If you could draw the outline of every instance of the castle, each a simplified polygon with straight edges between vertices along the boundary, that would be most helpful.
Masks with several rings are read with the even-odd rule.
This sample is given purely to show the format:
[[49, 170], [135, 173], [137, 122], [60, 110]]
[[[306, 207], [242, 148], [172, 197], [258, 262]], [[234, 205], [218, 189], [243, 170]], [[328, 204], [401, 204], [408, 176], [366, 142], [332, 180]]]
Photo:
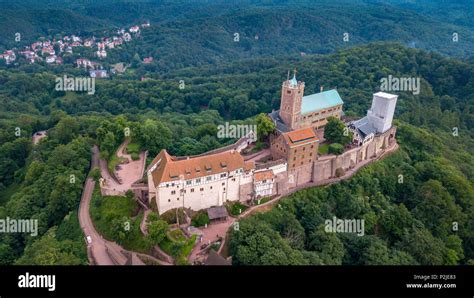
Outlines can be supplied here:
[[174, 157], [169, 155], [166, 150], [162, 150], [147, 169], [149, 203], [156, 202], [156, 206], [160, 214], [175, 208], [189, 208], [196, 211], [222, 205], [234, 201], [246, 202], [265, 197], [284, 194], [293, 188], [310, 183], [317, 184], [338, 176], [362, 163], [366, 163], [384, 153], [387, 148], [392, 148], [396, 143], [395, 137], [396, 127], [392, 126], [392, 121], [398, 96], [382, 92], [374, 93], [372, 104], [365, 117], [356, 121], [346, 122], [346, 126], [353, 132], [353, 142], [341, 155], [319, 154], [319, 144], [324, 141], [324, 128], [328, 117], [332, 116], [341, 119], [343, 115], [343, 102], [339, 94], [335, 89], [304, 96], [304, 82], [298, 81], [295, 74], [292, 79], [288, 79], [282, 83], [280, 109], [269, 114], [269, 118], [275, 123], [276, 130], [270, 137], [270, 161], [262, 162], [246, 161], [241, 152], [255, 139], [248, 136], [243, 138], [233, 145], [196, 156], [186, 157]]

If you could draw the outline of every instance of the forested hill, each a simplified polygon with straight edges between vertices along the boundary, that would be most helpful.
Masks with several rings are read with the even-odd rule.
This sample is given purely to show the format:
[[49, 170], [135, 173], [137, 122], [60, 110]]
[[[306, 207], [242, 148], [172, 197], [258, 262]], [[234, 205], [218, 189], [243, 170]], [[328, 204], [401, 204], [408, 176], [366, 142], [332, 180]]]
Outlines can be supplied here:
[[402, 0], [368, 0], [373, 3], [382, 3], [408, 9], [424, 15], [429, 15], [440, 20], [449, 22], [453, 24], [465, 26], [472, 28], [474, 28], [474, 2], [467, 0], [453, 0], [449, 1], [441, 0], [429, 0], [431, 1], [417, 0], [410, 1]]
[[[450, 130], [454, 127], [469, 129], [474, 126], [473, 104], [474, 100], [473, 64], [393, 44], [373, 44], [345, 50], [330, 55], [318, 56], [309, 56], [287, 60], [271, 59], [255, 59], [224, 64], [182, 69], [142, 82], [115, 79], [96, 82], [96, 94], [91, 96], [84, 93], [58, 92], [54, 90], [54, 75], [47, 73], [30, 75], [19, 72], [0, 72], [2, 103], [0, 112], [8, 118], [14, 113], [21, 113], [49, 115], [52, 111], [60, 109], [72, 114], [95, 112], [117, 114], [136, 114], [147, 111], [167, 113], [175, 112], [189, 114], [208, 109], [218, 110], [222, 117], [229, 119], [242, 119], [279, 108], [280, 83], [285, 79], [288, 70], [298, 68], [298, 78], [306, 82], [306, 94], [317, 92], [322, 85], [325, 89], [337, 87], [345, 103], [346, 114], [362, 116], [370, 104], [372, 93], [378, 90], [381, 78], [390, 76], [420, 77], [422, 84], [422, 93], [418, 96], [402, 91], [397, 108], [397, 117], [415, 125], [423, 125]], [[184, 80], [185, 88], [179, 89], [179, 80]], [[150, 70], [144, 69], [146, 75], [153, 75]]]
[[[223, 145], [224, 141], [216, 138], [217, 125], [228, 119], [244, 119], [279, 107], [281, 81], [286, 78], [287, 71], [296, 67], [298, 79], [305, 81], [307, 94], [325, 88], [337, 87], [345, 103], [344, 110], [349, 115], [363, 116], [380, 84], [380, 78], [389, 76], [420, 77], [423, 85], [419, 96], [401, 91], [395, 117], [399, 127], [397, 137], [401, 145], [401, 151], [387, 160], [369, 167], [350, 181], [327, 189], [314, 189], [297, 194], [283, 205], [284, 210], [252, 218], [242, 223], [240, 236], [233, 237], [231, 251], [237, 264], [287, 263], [296, 264], [458, 264], [470, 263], [474, 257], [474, 157], [473, 129], [474, 125], [474, 64], [394, 44], [377, 43], [348, 49], [326, 55], [310, 55], [285, 59], [258, 58], [244, 61], [183, 69], [142, 82], [134, 80], [97, 80], [95, 95], [54, 91], [55, 78], [63, 74], [59, 68], [53, 73], [30, 67], [0, 72], [0, 217], [40, 219], [40, 237], [0, 235], [0, 264], [81, 264], [87, 261], [81, 232], [74, 212], [78, 207], [82, 185], [87, 174], [91, 145], [98, 142], [102, 151], [113, 152], [121, 142], [124, 128], [130, 127], [135, 141], [152, 156], [164, 148], [177, 155], [197, 154]], [[368, 237], [326, 237], [313, 229], [322, 223], [321, 219], [333, 216], [365, 218]], [[245, 243], [251, 242], [254, 235], [269, 245], [265, 255], [245, 249]], [[48, 130], [48, 138], [35, 147], [31, 145], [31, 134], [39, 130]], [[453, 234], [450, 228], [455, 220], [461, 227], [458, 234]], [[68, 183], [71, 174], [76, 176], [77, 184]], [[404, 184], [397, 184], [399, 173], [404, 176]], [[179, 80], [185, 80], [185, 89], [179, 89]], [[293, 234], [301, 240], [289, 242]], [[459, 135], [453, 136], [453, 128], [458, 128]], [[15, 136], [18, 127], [22, 133]]]
[[[339, 6], [328, 4], [302, 10], [291, 7], [269, 8], [263, 7], [242, 9], [225, 15], [200, 21], [190, 20], [175, 22], [152, 28], [139, 42], [132, 44], [141, 56], [146, 55], [163, 58], [158, 64], [163, 69], [176, 68], [195, 63], [228, 61], [234, 58], [282, 55], [295, 55], [331, 52], [338, 48], [348, 47], [373, 41], [396, 41], [403, 44], [456, 56], [468, 56], [473, 55], [474, 38], [472, 32], [467, 29], [432, 20], [424, 16], [392, 7], [359, 6], [355, 4]], [[462, 42], [455, 43], [451, 41], [453, 32], [458, 32], [462, 38]], [[179, 61], [175, 60], [170, 49], [174, 49], [181, 53]], [[235, 33], [239, 33], [239, 42], [234, 41]], [[348, 42], [343, 41], [344, 33], [348, 33]], [[150, 48], [150, 41], [157, 46]]]
[[[253, 3], [242, 2], [236, 5], [220, 1], [204, 2], [200, 1], [160, 2], [136, 1], [118, 2], [104, 1], [97, 2], [81, 1], [76, 4], [70, 2], [58, 9], [57, 1], [50, 1], [45, 6], [12, 4], [3, 4], [0, 14], [0, 44], [11, 47], [31, 43], [34, 37], [78, 33], [90, 35], [97, 31], [109, 30], [149, 19], [152, 24], [151, 29], [145, 31], [141, 39], [126, 45], [122, 51], [113, 51], [108, 61], [129, 61], [137, 53], [141, 58], [151, 56], [156, 60], [156, 70], [162, 72], [186, 66], [220, 62], [245, 58], [276, 55], [297, 56], [302, 54], [327, 53], [333, 50], [373, 41], [396, 41], [406, 45], [460, 57], [472, 56], [474, 45], [473, 28], [463, 24], [451, 24], [449, 20], [433, 18], [409, 9], [388, 5], [375, 5], [361, 1], [339, 1], [300, 1], [305, 8], [301, 9], [290, 2], [282, 1], [270, 4], [264, 1]], [[14, 42], [15, 32], [21, 33], [24, 38], [19, 44]], [[456, 43], [452, 41], [453, 31], [460, 35], [460, 41]], [[343, 40], [343, 33], [349, 33], [348, 41]], [[239, 34], [237, 42], [235, 33]]]
[[[200, 5], [199, 1], [143, 1], [139, 0], [123, 1], [117, 0], [86, 1], [46, 0], [42, 1], [32, 0], [19, 1], [1, 0], [0, 5], [0, 45], [9, 47], [27, 45], [40, 37], [51, 38], [58, 34], [65, 35], [75, 34], [88, 37], [104, 31], [109, 31], [128, 26], [134, 25], [138, 22], [149, 21], [156, 25], [168, 21], [190, 18], [208, 17], [221, 14], [223, 5]], [[20, 33], [22, 37], [22, 42], [15, 42], [15, 33]]]

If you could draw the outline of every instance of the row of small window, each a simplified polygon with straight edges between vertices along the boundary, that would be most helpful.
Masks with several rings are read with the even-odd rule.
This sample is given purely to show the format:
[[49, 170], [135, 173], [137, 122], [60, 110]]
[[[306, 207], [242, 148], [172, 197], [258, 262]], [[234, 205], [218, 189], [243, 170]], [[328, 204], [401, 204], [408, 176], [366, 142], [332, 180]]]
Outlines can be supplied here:
[[[312, 152], [308, 155], [311, 157], [312, 156]], [[304, 159], [304, 155], [301, 155], [301, 158]], [[296, 161], [296, 157], [295, 158], [294, 156], [293, 161]]]
[[[321, 114], [329, 113], [333, 111], [341, 110], [341, 109], [340, 105], [339, 107], [332, 108], [328, 110], [325, 110], [321, 112], [314, 113], [310, 115], [305, 116], [302, 118], [306, 119], [307, 117], [311, 118], [315, 116], [317, 116]], [[323, 120], [322, 118], [321, 120]]]
[[[287, 90], [287, 94], [291, 94], [293, 92], [291, 90]], [[296, 93], [300, 94], [301, 92], [301, 90], [297, 90], [299, 91]]]
[[[312, 145], [311, 144], [310, 149], [313, 149], [314, 147], [314, 145]], [[305, 151], [306, 150], [306, 146], [305, 148], [304, 146], [302, 151]], [[295, 154], [298, 150], [296, 149], [294, 150]]]
[[[172, 192], [171, 190], [171, 195], [175, 195], [176, 193], [176, 192], [174, 189]], [[182, 193], [186, 193], [186, 189], [182, 189], [181, 191]], [[194, 188], [191, 188], [190, 191], [192, 193], [194, 192]], [[204, 188], [202, 187], [201, 186], [200, 191], [204, 191]], [[222, 186], [226, 185], [225, 184], [223, 181]], [[210, 186], [210, 189], [213, 189], [213, 186]], [[225, 188], [222, 189], [225, 191]]]
[[[227, 177], [227, 173], [222, 173], [224, 174], [220, 174], [220, 178], [224, 178]], [[207, 182], [212, 181], [212, 176], [207, 176], [206, 179]], [[192, 184], [192, 180], [186, 180], [186, 185], [190, 185]], [[168, 188], [169, 186], [174, 187], [175, 185], [175, 183], [168, 184], [167, 182], [166, 187]], [[195, 178], [195, 183], [201, 183], [201, 178], [197, 178], [196, 180]], [[242, 172], [242, 170], [238, 170], [237, 173]], [[232, 180], [235, 181], [235, 178]]]
[[[206, 182], [212, 181], [212, 177], [211, 176], [207, 176], [209, 177], [206, 177]], [[186, 183], [187, 187], [188, 186], [192, 184], [192, 180], [187, 180]], [[201, 182], [201, 178], [199, 178], [195, 180], [196, 183], [200, 183]], [[221, 174], [220, 178], [224, 178], [228, 175], [226, 174]], [[235, 181], [235, 178], [232, 178], [232, 181]], [[221, 184], [224, 185], [224, 182]]]
[[[282, 149], [283, 152], [286, 153], [286, 151], [285, 147], [280, 145], [277, 143], [275, 147], [278, 149]], [[314, 145], [312, 145], [311, 144], [310, 149], [313, 149], [314, 147]], [[306, 149], [306, 147], [303, 147], [302, 151], [305, 151]], [[297, 152], [297, 149], [295, 149], [294, 152]]]
[[286, 153], [286, 151], [285, 147], [280, 145], [281, 144], [276, 143], [275, 148], [279, 149], [285, 153]]
[[[296, 163], [295, 162], [292, 166], [292, 168], [295, 168]], [[309, 158], [308, 163], [311, 163], [312, 159], [310, 159]], [[301, 161], [300, 165], [303, 165], [304, 163], [305, 162]]]
[[[200, 191], [204, 191], [204, 188], [200, 188]], [[224, 193], [226, 189], [224, 187], [223, 189]], [[191, 189], [191, 192], [194, 192], [194, 189]], [[175, 194], [175, 191], [172, 191], [172, 194]], [[168, 199], [168, 202], [171, 202], [171, 199]], [[178, 196], [177, 201], [179, 201], [179, 197]], [[212, 186], [209, 188], [212, 189]], [[184, 193], [186, 192], [184, 189]]]

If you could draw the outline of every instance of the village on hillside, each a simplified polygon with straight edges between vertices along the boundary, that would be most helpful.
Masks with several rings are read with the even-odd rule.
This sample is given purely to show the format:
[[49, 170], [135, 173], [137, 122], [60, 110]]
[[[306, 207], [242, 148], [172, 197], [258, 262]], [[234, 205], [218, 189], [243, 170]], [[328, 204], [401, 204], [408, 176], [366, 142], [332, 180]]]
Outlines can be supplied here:
[[[90, 77], [99, 78], [105, 78], [112, 74], [124, 72], [127, 66], [122, 63], [117, 63], [109, 70], [104, 69], [100, 61], [108, 56], [107, 50], [118, 48], [125, 43], [129, 42], [140, 36], [141, 29], [150, 27], [150, 22], [145, 22], [139, 25], [133, 25], [127, 29], [120, 29], [112, 33], [108, 36], [97, 38], [93, 36], [89, 37], [71, 34], [73, 35], [58, 36], [51, 39], [43, 37], [34, 42], [30, 45], [19, 49], [14, 48], [6, 51], [0, 54], [0, 59], [4, 59], [6, 66], [17, 62], [19, 56], [24, 57], [27, 62], [31, 64], [43, 62], [49, 65], [60, 65], [64, 63], [64, 56], [71, 55], [77, 51], [76, 49], [81, 47], [91, 49], [92, 54], [91, 57], [83, 57], [75, 59], [74, 65], [79, 68], [83, 68], [89, 71]], [[147, 64], [153, 62], [153, 57], [147, 57], [143, 59], [143, 63]]]

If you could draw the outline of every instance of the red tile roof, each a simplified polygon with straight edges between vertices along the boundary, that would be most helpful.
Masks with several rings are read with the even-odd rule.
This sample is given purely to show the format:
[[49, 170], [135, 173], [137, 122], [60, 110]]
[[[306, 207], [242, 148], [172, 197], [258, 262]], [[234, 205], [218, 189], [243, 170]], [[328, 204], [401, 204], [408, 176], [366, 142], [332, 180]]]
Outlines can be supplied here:
[[303, 144], [314, 142], [319, 140], [314, 132], [315, 131], [311, 128], [306, 128], [302, 129], [296, 130], [290, 132], [284, 133], [283, 136], [286, 142], [290, 147], [298, 145]]
[[149, 166], [150, 169], [157, 165], [155, 169], [151, 173], [156, 187], [162, 182], [175, 181], [181, 178], [187, 180], [215, 174], [233, 171], [241, 168], [247, 170], [254, 168], [253, 163], [246, 163], [240, 153], [233, 151], [227, 151], [219, 153], [195, 157], [190, 157], [186, 159], [177, 159], [169, 155], [166, 150], [162, 150]]
[[254, 175], [255, 182], [256, 181], [260, 181], [272, 179], [274, 178], [274, 175], [273, 170], [264, 170], [266, 171], [256, 172]]

